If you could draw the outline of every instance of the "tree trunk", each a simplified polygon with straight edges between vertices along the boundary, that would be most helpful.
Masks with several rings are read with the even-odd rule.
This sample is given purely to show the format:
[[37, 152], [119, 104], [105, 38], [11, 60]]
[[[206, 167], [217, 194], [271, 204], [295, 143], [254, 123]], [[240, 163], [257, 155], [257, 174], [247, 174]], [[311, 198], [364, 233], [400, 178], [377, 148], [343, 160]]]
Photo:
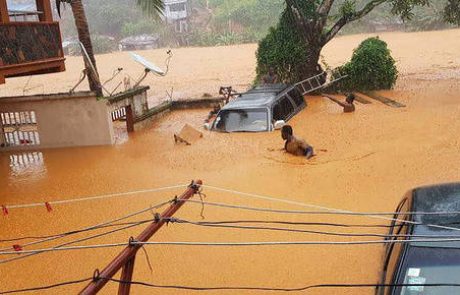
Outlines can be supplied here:
[[88, 75], [87, 74], [90, 90], [96, 93], [98, 97], [103, 96], [101, 84], [99, 80], [98, 75], [95, 58], [94, 55], [90, 36], [88, 24], [83, 5], [81, 0], [73, 0], [70, 2], [78, 34], [79, 41], [82, 43], [88, 54], [89, 58], [91, 62], [94, 67], [95, 74], [90, 64], [85, 59], [85, 65]]
[[310, 43], [307, 47], [306, 58], [306, 62], [304, 66], [306, 75], [306, 78], [314, 76], [319, 74], [323, 72], [323, 70], [319, 62], [322, 46], [318, 45], [310, 45]]

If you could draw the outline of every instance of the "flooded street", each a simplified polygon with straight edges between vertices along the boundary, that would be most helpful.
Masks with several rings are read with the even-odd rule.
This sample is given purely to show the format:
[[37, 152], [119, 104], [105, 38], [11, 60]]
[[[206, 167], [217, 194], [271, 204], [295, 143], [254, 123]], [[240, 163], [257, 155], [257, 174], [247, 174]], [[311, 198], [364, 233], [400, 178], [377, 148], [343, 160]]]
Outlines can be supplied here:
[[[185, 184], [199, 178], [207, 185], [305, 203], [360, 212], [392, 212], [406, 191], [416, 186], [460, 180], [460, 87], [458, 76], [440, 76], [438, 80], [426, 79], [422, 64], [417, 64], [413, 70], [421, 75], [410, 75], [406, 66], [396, 90], [381, 93], [406, 105], [406, 108], [391, 108], [376, 101], [368, 105], [358, 104], [355, 114], [342, 114], [335, 104], [322, 97], [308, 97], [308, 107], [290, 121], [295, 133], [315, 147], [318, 156], [309, 161], [291, 156], [279, 150], [284, 146], [279, 132], [252, 134], [223, 134], [204, 131], [204, 138], [190, 146], [174, 144], [173, 136], [186, 122], [200, 129], [208, 110], [179, 111], [168, 114], [144, 130], [131, 135], [127, 142], [114, 146], [45, 150], [27, 157], [8, 153], [0, 153], [0, 205], [38, 203]], [[144, 246], [152, 266], [151, 272], [144, 251], [138, 251], [133, 280], [161, 285], [212, 286], [247, 286], [289, 288], [332, 283], [378, 283], [383, 249], [382, 245], [350, 246], [324, 246], [195, 247], [175, 246]], [[46, 207], [11, 209], [8, 216], [0, 216], [0, 237], [5, 240], [21, 236], [39, 236], [75, 230], [111, 220], [171, 199], [185, 189], [178, 188], [168, 191], [139, 194], [55, 206], [49, 214]], [[46, 253], [0, 265], [0, 290], [14, 289], [92, 277], [94, 269], [103, 268], [122, 248], [108, 248]], [[152, 241], [238, 242], [261, 241], [324, 241], [369, 240], [378, 238], [361, 237], [349, 238], [299, 233], [202, 227], [186, 224], [170, 224], [155, 235]], [[174, 217], [194, 221], [258, 220], [368, 224], [386, 224], [386, 222], [363, 217], [269, 213], [205, 206], [202, 220], [200, 203], [186, 203]], [[307, 208], [234, 194], [205, 187], [206, 201], [272, 209], [311, 210]], [[86, 245], [126, 242], [144, 229], [144, 225], [79, 244]], [[385, 229], [347, 229], [304, 225], [301, 229], [348, 233], [385, 233]], [[133, 294], [193, 294], [193, 291], [156, 289], [133, 285]], [[374, 294], [371, 289], [343, 289], [311, 290], [307, 294]], [[75, 294], [84, 287], [85, 283], [42, 292], [43, 294]], [[88, 232], [35, 246], [44, 248], [108, 230]], [[208, 294], [256, 294], [264, 292], [240, 291], [215, 291]], [[119, 286], [110, 282], [101, 294], [114, 294]], [[153, 214], [147, 212], [129, 221], [149, 219]], [[432, 63], [437, 61], [419, 57], [419, 62]], [[11, 247], [14, 242], [0, 243], [1, 248]], [[398, 48], [391, 49], [398, 52], [406, 52]]]

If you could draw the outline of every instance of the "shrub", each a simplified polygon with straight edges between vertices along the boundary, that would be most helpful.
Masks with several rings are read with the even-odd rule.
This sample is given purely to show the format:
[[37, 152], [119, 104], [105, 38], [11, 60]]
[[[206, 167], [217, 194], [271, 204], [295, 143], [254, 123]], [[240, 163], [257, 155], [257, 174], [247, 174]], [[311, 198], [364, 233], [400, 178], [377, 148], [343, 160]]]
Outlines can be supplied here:
[[335, 84], [334, 89], [342, 92], [355, 91], [360, 91], [386, 89], [391, 89], [395, 84], [398, 77], [398, 72], [393, 58], [385, 42], [376, 37], [367, 39], [360, 44], [354, 51], [351, 61], [344, 65], [333, 70], [333, 77], [336, 78], [345, 75], [349, 77]]

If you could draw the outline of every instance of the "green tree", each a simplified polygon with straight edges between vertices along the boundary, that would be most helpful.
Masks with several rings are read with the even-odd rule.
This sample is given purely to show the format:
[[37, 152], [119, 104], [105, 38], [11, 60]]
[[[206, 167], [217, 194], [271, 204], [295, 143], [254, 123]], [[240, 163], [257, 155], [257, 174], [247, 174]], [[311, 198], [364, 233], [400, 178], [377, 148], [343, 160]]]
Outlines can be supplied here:
[[[286, 6], [284, 15], [290, 15], [292, 18], [284, 20], [296, 28], [297, 33], [305, 45], [304, 57], [298, 62], [302, 63], [302, 67], [296, 70], [299, 76], [306, 77], [315, 75], [323, 70], [318, 64], [322, 49], [331, 40], [348, 24], [361, 19], [377, 8], [381, 6], [387, 5], [392, 14], [399, 16], [404, 20], [409, 20], [414, 16], [413, 11], [415, 7], [429, 7], [431, 0], [321, 0], [285, 0]], [[435, 0], [444, 2], [444, 19], [448, 22], [460, 25], [460, 0]], [[305, 5], [309, 6], [308, 14], [305, 11]], [[263, 64], [258, 67], [263, 69]], [[273, 38], [270, 35], [266, 38]], [[282, 15], [281, 22], [283, 22]]]

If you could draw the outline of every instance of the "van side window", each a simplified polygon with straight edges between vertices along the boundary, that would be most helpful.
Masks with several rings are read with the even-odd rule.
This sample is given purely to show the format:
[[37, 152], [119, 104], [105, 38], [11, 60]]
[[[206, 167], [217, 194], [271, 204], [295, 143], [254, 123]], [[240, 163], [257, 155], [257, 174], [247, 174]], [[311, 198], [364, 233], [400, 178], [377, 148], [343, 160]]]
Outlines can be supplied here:
[[284, 120], [286, 121], [294, 111], [294, 108], [290, 100], [287, 96], [284, 96], [274, 105], [273, 110], [273, 120], [277, 121], [280, 120]]
[[275, 104], [273, 108], [273, 120], [275, 121], [284, 120], [283, 115], [282, 117], [282, 112], [280, 103], [279, 102]]
[[288, 92], [289, 95], [294, 101], [297, 107], [298, 107], [304, 104], [304, 99], [302, 95], [297, 88], [295, 88]]

